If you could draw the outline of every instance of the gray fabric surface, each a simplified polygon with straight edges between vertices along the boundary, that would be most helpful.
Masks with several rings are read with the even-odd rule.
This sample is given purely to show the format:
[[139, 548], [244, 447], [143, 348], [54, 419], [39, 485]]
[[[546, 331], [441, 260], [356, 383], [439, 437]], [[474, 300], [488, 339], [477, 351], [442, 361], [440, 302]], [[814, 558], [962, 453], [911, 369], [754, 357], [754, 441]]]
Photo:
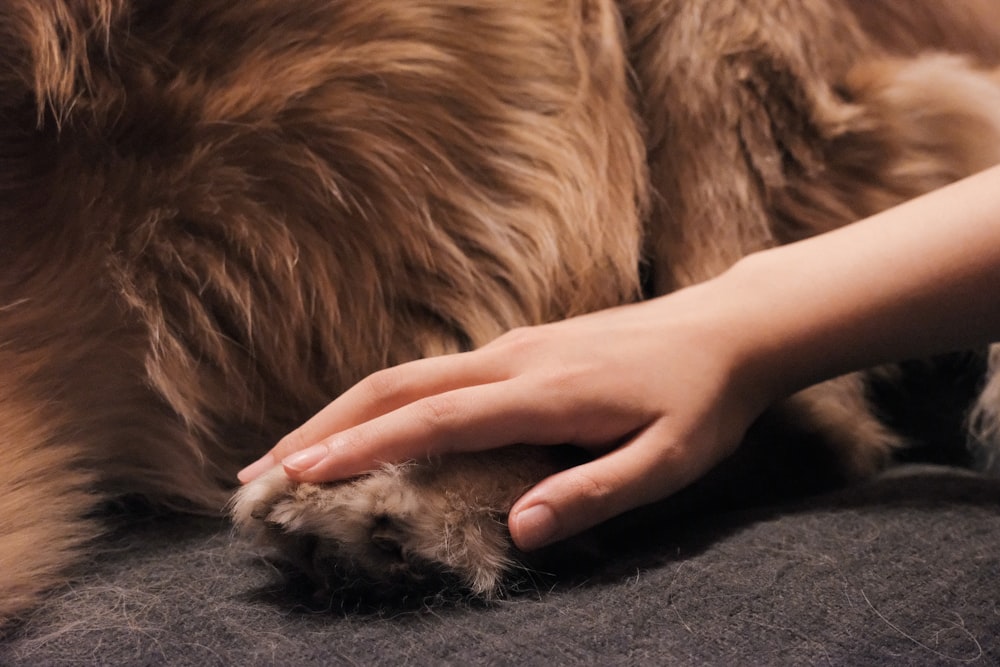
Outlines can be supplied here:
[[645, 518], [640, 539], [618, 543], [612, 560], [579, 568], [534, 592], [489, 606], [458, 603], [376, 615], [307, 611], [279, 586], [269, 565], [252, 555], [222, 522], [171, 517], [145, 521], [110, 540], [111, 551], [90, 564], [77, 583], [60, 592], [0, 644], [0, 663], [5, 665], [170, 664], [174, 665], [485, 664], [834, 664], [999, 664], [1000, 656], [1000, 481], [955, 470], [913, 465], [865, 485], [775, 507], [721, 513], [668, 522]]

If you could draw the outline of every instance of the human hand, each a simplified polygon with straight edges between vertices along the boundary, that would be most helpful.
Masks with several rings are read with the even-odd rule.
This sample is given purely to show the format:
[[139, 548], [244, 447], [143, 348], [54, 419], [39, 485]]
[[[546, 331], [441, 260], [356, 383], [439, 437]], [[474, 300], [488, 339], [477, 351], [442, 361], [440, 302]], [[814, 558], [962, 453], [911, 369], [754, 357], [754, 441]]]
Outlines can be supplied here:
[[416, 361], [372, 374], [282, 440], [263, 459], [240, 473], [244, 483], [280, 461], [291, 480], [319, 483], [364, 473], [384, 462], [522, 443], [544, 445], [571, 443], [594, 451], [598, 458], [543, 480], [517, 501], [508, 519], [512, 538], [521, 550], [531, 550], [574, 534], [632, 508], [664, 498], [699, 478], [737, 447], [747, 427], [771, 401], [744, 375], [739, 343], [746, 337], [719, 316], [710, 287], [699, 286], [656, 300], [595, 313], [552, 324], [515, 330], [477, 351]]
[[374, 374], [348, 391], [240, 474], [245, 483], [281, 461], [291, 479], [317, 482], [357, 475], [385, 462], [520, 443], [573, 443], [598, 452], [598, 458], [543, 480], [516, 502], [508, 519], [512, 538], [526, 551], [574, 534], [631, 508], [665, 497], [697, 479], [737, 447], [748, 426], [772, 402], [814, 382], [879, 363], [979, 345], [999, 340], [1000, 319], [995, 292], [982, 286], [1000, 284], [999, 166], [839, 230], [751, 255], [717, 278], [662, 298], [542, 326], [515, 331], [474, 352], [418, 361]]

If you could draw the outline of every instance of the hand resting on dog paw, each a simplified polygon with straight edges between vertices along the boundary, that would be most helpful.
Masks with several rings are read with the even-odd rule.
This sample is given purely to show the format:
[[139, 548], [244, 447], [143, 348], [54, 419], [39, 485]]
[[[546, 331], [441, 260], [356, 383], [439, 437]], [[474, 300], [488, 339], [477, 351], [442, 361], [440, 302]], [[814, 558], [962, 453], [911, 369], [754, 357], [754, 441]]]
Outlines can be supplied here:
[[874, 364], [988, 343], [1000, 338], [1000, 315], [994, 286], [1000, 284], [1000, 168], [995, 168], [852, 225], [811, 239], [751, 255], [718, 278], [659, 299], [514, 332], [474, 352], [417, 361], [376, 374], [352, 388], [240, 474], [244, 483], [281, 462], [292, 481], [315, 483], [352, 477], [388, 463], [460, 451], [475, 451], [517, 443], [547, 444], [572, 443], [600, 453], [595, 460], [557, 473], [539, 482], [512, 506], [509, 531], [518, 547], [528, 550], [562, 539], [636, 506], [665, 497], [697, 479], [736, 447], [747, 426], [771, 403], [817, 381]]

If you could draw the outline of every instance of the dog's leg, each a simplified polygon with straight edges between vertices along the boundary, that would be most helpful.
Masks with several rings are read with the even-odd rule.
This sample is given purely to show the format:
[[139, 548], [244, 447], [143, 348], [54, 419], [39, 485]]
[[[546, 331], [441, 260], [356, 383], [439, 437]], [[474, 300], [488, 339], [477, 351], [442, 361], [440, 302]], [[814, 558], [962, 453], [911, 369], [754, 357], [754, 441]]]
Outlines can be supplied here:
[[125, 494], [141, 494], [179, 507], [222, 510], [226, 493], [212, 475], [218, 472], [191, 447], [183, 447], [192, 440], [179, 419], [147, 388], [141, 356], [136, 353], [139, 336], [125, 324], [122, 311], [113, 306], [102, 283], [101, 266], [73, 234], [54, 235], [42, 243], [22, 228], [5, 228], [7, 244], [0, 258], [11, 271], [0, 277], [0, 449], [5, 463], [0, 467], [0, 623], [25, 612], [41, 593], [65, 580], [85, 546], [102, 531], [97, 511], [106, 499]]
[[365, 594], [390, 595], [423, 590], [433, 594], [456, 583], [460, 589], [488, 598], [498, 594], [517, 559], [506, 528], [506, 514], [513, 502], [535, 482], [565, 466], [551, 449], [523, 446], [470, 455], [456, 455], [423, 462], [389, 466], [363, 477], [337, 484], [291, 484], [279, 468], [272, 471], [242, 489], [236, 496], [233, 515], [238, 525], [264, 543], [278, 548], [312, 579], [322, 592], [329, 594], [355, 589]]
[[[94, 282], [79, 284], [60, 278], [63, 270], [71, 270], [73, 262], [54, 262], [60, 266], [34, 266], [41, 257], [65, 259], [65, 255], [23, 252], [18, 262], [13, 255], [0, 257], [11, 271], [0, 278], [0, 449], [4, 462], [0, 469], [0, 625], [27, 611], [44, 591], [61, 583], [88, 543], [102, 531], [94, 512], [107, 496], [98, 485], [104, 474], [102, 462], [112, 457], [106, 446], [128, 448], [127, 437], [108, 438], [105, 428], [111, 420], [127, 426], [125, 414], [130, 402], [121, 381], [121, 365], [103, 334], [102, 313], [89, 298]], [[6, 234], [7, 250], [25, 249], [15, 234]]]
[[[16, 380], [10, 370], [12, 366], [4, 364], [5, 372], [0, 384], [0, 448], [5, 459], [0, 471], [0, 626], [30, 609], [42, 593], [64, 580], [66, 571], [78, 558], [81, 547], [89, 542], [100, 530], [98, 522], [86, 516], [100, 500], [92, 488], [96, 476], [88, 465], [85, 444], [65, 438], [53, 413], [59, 410], [51, 396]], [[0, 363], [10, 361], [10, 355], [0, 354]]]

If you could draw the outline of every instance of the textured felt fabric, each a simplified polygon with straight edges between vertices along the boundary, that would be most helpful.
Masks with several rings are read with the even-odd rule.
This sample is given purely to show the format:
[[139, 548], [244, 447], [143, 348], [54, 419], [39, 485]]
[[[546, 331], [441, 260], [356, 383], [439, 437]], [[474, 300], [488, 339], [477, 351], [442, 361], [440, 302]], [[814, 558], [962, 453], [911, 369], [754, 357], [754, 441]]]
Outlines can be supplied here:
[[251, 553], [223, 522], [180, 518], [149, 519], [110, 539], [111, 551], [90, 564], [78, 582], [60, 592], [0, 643], [0, 665], [169, 664], [173, 665], [498, 664], [554, 665], [783, 664], [983, 664], [1000, 664], [1000, 484], [999, 480], [945, 468], [909, 466], [858, 487], [766, 508], [724, 512], [669, 522], [645, 520], [638, 539], [621, 541], [611, 562], [591, 564], [530, 592], [490, 606], [464, 603], [440, 604], [414, 610], [366, 614], [308, 610], [276, 582], [273, 569]]

